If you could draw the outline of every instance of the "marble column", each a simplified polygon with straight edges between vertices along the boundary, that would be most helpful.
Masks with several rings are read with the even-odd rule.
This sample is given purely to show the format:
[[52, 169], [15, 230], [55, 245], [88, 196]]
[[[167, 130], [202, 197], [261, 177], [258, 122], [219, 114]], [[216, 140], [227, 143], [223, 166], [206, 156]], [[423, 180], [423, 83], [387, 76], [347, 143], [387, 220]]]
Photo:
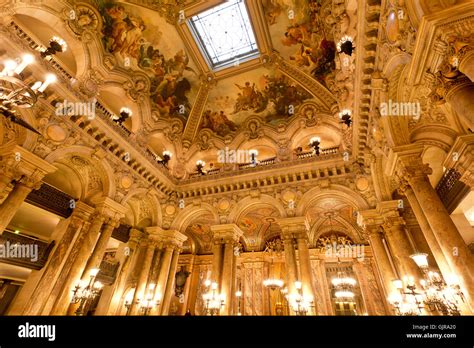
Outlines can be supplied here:
[[[305, 217], [291, 217], [278, 219], [277, 222], [280, 226], [282, 230], [282, 237], [284, 241], [285, 251], [285, 260], [287, 264], [288, 282], [289, 295], [298, 293], [294, 284], [296, 280], [300, 279], [302, 284], [302, 293], [304, 297], [311, 299], [316, 303], [315, 295], [313, 274], [311, 268], [311, 264], [309, 255], [308, 242], [309, 223]], [[294, 238], [298, 247], [299, 262], [301, 277], [298, 276], [295, 253], [293, 243]]]
[[[16, 180], [14, 187], [2, 204], [0, 207], [0, 233], [1, 235], [24, 200], [31, 190], [39, 188], [42, 180], [45, 175], [52, 173], [58, 169], [55, 166], [35, 155], [19, 145], [11, 145], [13, 146], [0, 147], [0, 158], [3, 159], [0, 165], [0, 195], [2, 195], [12, 180]], [[22, 184], [27, 187], [21, 187]], [[9, 200], [8, 197], [13, 194]]]
[[147, 241], [147, 245], [145, 254], [143, 262], [140, 273], [138, 279], [132, 302], [130, 309], [130, 315], [141, 315], [140, 306], [140, 302], [146, 299], [148, 292], [148, 286], [147, 282], [151, 267], [152, 261], [156, 246], [156, 242], [152, 239], [150, 237]]
[[119, 226], [119, 221], [115, 219], [111, 218], [106, 221], [104, 225], [97, 241], [94, 249], [90, 257], [87, 262], [81, 279], [87, 281], [90, 277], [90, 273], [92, 269], [99, 269], [100, 265], [105, 253], [107, 245], [112, 235], [114, 229]]
[[401, 188], [401, 192], [406, 196], [416, 218], [421, 230], [424, 237], [440, 271], [442, 275], [445, 279], [450, 276], [452, 272], [444, 254], [427, 220], [422, 208], [417, 200], [413, 191], [411, 187], [407, 183]]
[[174, 294], [174, 288], [176, 271], [177, 269], [180, 251], [178, 248], [174, 249], [167, 281], [166, 285], [166, 289], [163, 297], [163, 301], [161, 315], [168, 315], [170, 306], [171, 300]]
[[187, 309], [191, 309], [191, 306], [189, 306], [189, 302], [191, 290], [191, 286], [193, 282], [194, 268], [195, 267], [194, 260], [195, 255], [185, 255], [185, 257], [189, 257], [189, 261], [183, 264], [181, 259], [180, 262], [177, 267], [185, 267], [187, 272], [189, 272], [189, 275], [186, 281], [183, 292], [184, 297], [180, 311], [179, 315], [183, 315], [185, 314]]
[[211, 225], [211, 230], [213, 234], [213, 239], [216, 250], [217, 250], [216, 245], [221, 245], [218, 254], [213, 256], [214, 258], [218, 256], [218, 260], [213, 259], [213, 273], [216, 272], [214, 267], [219, 264], [222, 264], [220, 270], [217, 270], [217, 278], [214, 274], [212, 279], [220, 279], [220, 283], [218, 283], [219, 294], [223, 294], [225, 299], [224, 305], [220, 313], [224, 315], [231, 315], [234, 301], [235, 294], [233, 292], [235, 288], [236, 278], [236, 268], [234, 267], [236, 260], [234, 253], [234, 247], [241, 237], [242, 237], [243, 233], [237, 225], [232, 224]]
[[[308, 244], [308, 238], [305, 232], [304, 237], [298, 236], [297, 241], [298, 251], [301, 274], [302, 287], [304, 296], [306, 296], [311, 299], [316, 303], [313, 275], [312, 273], [311, 266]], [[317, 309], [315, 308], [313, 314], [316, 314]]]
[[225, 315], [231, 315], [234, 301], [234, 293], [231, 291], [234, 287], [234, 282], [235, 278], [233, 278], [234, 271], [235, 257], [233, 248], [234, 248], [234, 240], [227, 240], [224, 245], [224, 256], [223, 261], [222, 280], [221, 293], [225, 295], [225, 305], [221, 313]]
[[139, 244], [142, 238], [143, 234], [142, 232], [136, 229], [132, 228], [129, 234], [129, 239], [127, 243], [128, 255], [125, 251], [125, 258], [123, 264], [119, 273], [117, 277], [116, 283], [117, 285], [115, 289], [109, 309], [107, 314], [112, 315], [120, 315], [121, 311], [122, 300], [126, 286], [127, 280], [130, 274], [136, 263], [139, 254], [138, 250]]
[[385, 248], [381, 225], [383, 224], [383, 220], [379, 212], [374, 209], [359, 212], [359, 224], [363, 227], [365, 236], [369, 241], [377, 266], [379, 273], [379, 277], [383, 286], [385, 298], [386, 298], [396, 290], [393, 285], [392, 281], [399, 278], [395, 273], [390, 258]]
[[282, 238], [284, 246], [285, 262], [286, 266], [288, 294], [295, 294], [297, 291], [294, 283], [298, 280], [296, 258], [294, 247], [294, 239], [290, 236], [285, 235], [284, 237], [282, 234]]
[[[452, 271], [459, 279], [459, 284], [467, 299], [467, 303], [473, 306], [474, 296], [474, 258], [436, 192], [429, 182], [428, 176], [432, 171], [427, 164], [421, 164], [421, 156], [423, 149], [421, 146], [411, 145], [409, 146], [402, 146], [392, 149], [389, 156], [388, 165], [389, 168], [394, 168], [399, 178], [405, 179], [412, 188], [417, 201], [418, 201]], [[451, 284], [452, 280], [450, 276], [446, 281]]]
[[461, 282], [470, 300], [474, 302], [474, 258], [438, 196], [436, 192], [431, 185], [426, 175], [422, 176], [415, 176], [409, 178], [409, 182], [419, 202], [425, 213], [427, 219], [431, 226], [447, 260], [455, 274], [459, 276]]
[[[372, 294], [371, 290], [368, 284], [364, 272], [363, 267], [357, 260], [352, 264], [352, 268], [355, 274], [359, 284], [359, 286], [367, 313], [369, 315], [377, 315], [375, 307], [375, 301]], [[363, 314], [359, 312], [358, 315]]]
[[471, 45], [470, 47], [464, 47], [467, 48], [463, 50], [462, 55], [459, 60], [460, 61], [459, 66], [459, 71], [463, 73], [465, 75], [470, 79], [470, 81], [474, 82], [474, 50]]
[[377, 208], [384, 220], [383, 228], [392, 253], [392, 257], [401, 277], [410, 277], [411, 276], [418, 280], [423, 277], [421, 271], [410, 256], [414, 254], [414, 251], [408, 239], [403, 218], [399, 216], [398, 207], [398, 201], [386, 201], [378, 204]]
[[81, 239], [76, 241], [71, 252], [76, 256], [71, 260], [72, 264], [65, 280], [61, 287], [62, 288], [51, 311], [51, 315], [63, 315], [68, 314], [73, 315], [74, 311], [71, 304], [71, 309], [67, 311], [73, 296], [72, 290], [79, 281], [83, 272], [88, 259], [92, 251], [106, 217], [98, 213], [97, 213], [92, 216], [92, 221], [88, 231], [84, 233]]
[[164, 300], [164, 296], [166, 292], [166, 288], [167, 284], [173, 256], [174, 250], [174, 246], [170, 244], [164, 247], [162, 259], [158, 281], [156, 289], [156, 293], [155, 297], [159, 299], [160, 303], [159, 308], [157, 308], [157, 314], [161, 314], [163, 308]]
[[215, 282], [218, 284], [222, 283], [221, 282], [222, 269], [223, 257], [223, 246], [221, 242], [216, 240], [213, 241], [212, 251], [213, 255], [212, 264], [211, 278], [213, 282]]
[[446, 94], [446, 99], [456, 113], [465, 123], [469, 128], [474, 129], [474, 115], [471, 110], [474, 110], [474, 85], [466, 76], [454, 84], [450, 86]]
[[15, 183], [13, 188], [0, 207], [0, 235], [4, 231], [28, 195], [33, 189], [38, 189], [40, 185], [36, 183], [28, 181], [23, 180]]
[[[88, 226], [88, 221], [94, 209], [83, 202], [78, 201], [72, 215], [64, 222], [67, 223], [64, 233], [57, 234], [54, 232], [52, 238], [54, 238], [56, 246], [53, 250], [45, 267], [40, 271], [33, 271], [23, 287], [14, 304], [15, 311], [9, 314], [39, 315], [45, 307], [48, 307], [47, 302], [54, 299], [57, 295], [54, 289], [55, 284], [62, 281], [60, 276], [64, 269], [68, 267], [68, 263], [72, 250], [72, 246], [80, 235]], [[25, 305], [21, 308], [15, 306], [21, 303]]]

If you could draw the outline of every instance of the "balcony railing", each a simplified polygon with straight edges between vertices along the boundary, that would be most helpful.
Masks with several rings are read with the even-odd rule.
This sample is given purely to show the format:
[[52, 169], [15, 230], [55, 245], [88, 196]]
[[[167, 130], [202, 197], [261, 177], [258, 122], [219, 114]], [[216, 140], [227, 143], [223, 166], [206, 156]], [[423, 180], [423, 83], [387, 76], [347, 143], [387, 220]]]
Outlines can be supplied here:
[[39, 270], [44, 267], [54, 246], [54, 241], [48, 242], [32, 237], [18, 234], [8, 231], [4, 231], [2, 235], [0, 235], [0, 262], [28, 268], [30, 269]]
[[[323, 149], [320, 150], [320, 157], [321, 155], [323, 156], [333, 154], [335, 154], [339, 152], [339, 148], [338, 146], [334, 146], [336, 147], [332, 147]], [[301, 152], [296, 154], [296, 155], [298, 159], [302, 159], [314, 157], [319, 157], [313, 152], [315, 151], [311, 151], [307, 152]]]
[[118, 269], [120, 265], [120, 263], [119, 262], [115, 262], [103, 260], [100, 265], [100, 270], [98, 274], [96, 279], [106, 285], [110, 285], [114, 283], [116, 278]]
[[71, 201], [75, 198], [65, 193], [44, 182], [38, 190], [33, 190], [27, 197], [25, 201], [33, 205], [58, 215], [64, 218], [69, 217], [72, 213], [73, 209], [72, 208], [73, 206]]
[[[332, 148], [321, 149], [319, 157], [313, 151], [301, 153], [297, 153], [293, 161], [300, 163], [301, 162], [305, 162], [313, 160], [323, 160], [333, 158], [339, 154], [339, 147], [330, 147]], [[283, 162], [279, 162], [275, 156], [271, 158], [265, 159], [257, 162], [257, 164], [251, 163], [237, 163], [234, 167], [233, 171], [240, 171], [256, 169], [256, 168], [261, 169], [266, 166], [270, 167]], [[197, 172], [190, 173], [188, 180], [202, 178], [224, 173], [230, 173], [222, 168], [215, 168], [207, 171], [204, 175]]]
[[459, 180], [461, 174], [455, 169], [451, 168], [451, 169], [446, 170], [443, 176], [438, 183], [436, 190], [441, 200], [450, 214], [470, 191], [469, 187]]
[[129, 235], [131, 227], [130, 225], [122, 224], [121, 224], [113, 230], [112, 237], [113, 238], [118, 240], [124, 243], [128, 242], [129, 238]]

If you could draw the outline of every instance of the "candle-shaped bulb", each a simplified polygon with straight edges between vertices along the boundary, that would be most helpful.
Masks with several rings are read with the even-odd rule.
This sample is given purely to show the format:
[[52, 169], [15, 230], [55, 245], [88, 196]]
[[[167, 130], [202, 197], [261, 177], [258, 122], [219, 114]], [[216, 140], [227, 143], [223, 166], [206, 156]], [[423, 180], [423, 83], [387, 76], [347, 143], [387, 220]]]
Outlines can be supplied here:
[[16, 74], [20, 74], [28, 65], [34, 62], [34, 58], [33, 55], [29, 54], [25, 54], [22, 58], [22, 62], [18, 65], [16, 67], [14, 70], [14, 71]]
[[55, 82], [56, 80], [56, 76], [53, 74], [48, 74], [44, 82], [38, 90], [40, 92], [44, 92], [45, 90], [50, 84]]

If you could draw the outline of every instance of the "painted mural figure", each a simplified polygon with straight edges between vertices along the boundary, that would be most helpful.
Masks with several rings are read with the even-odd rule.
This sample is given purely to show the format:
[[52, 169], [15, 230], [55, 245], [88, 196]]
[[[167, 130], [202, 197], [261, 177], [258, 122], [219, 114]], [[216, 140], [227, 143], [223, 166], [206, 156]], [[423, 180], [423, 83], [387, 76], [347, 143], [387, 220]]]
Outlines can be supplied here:
[[190, 108], [190, 103], [187, 95], [191, 89], [191, 83], [184, 75], [185, 71], [196, 72], [188, 66], [189, 58], [183, 49], [176, 52], [172, 58], [167, 59], [160, 49], [146, 39], [144, 32], [147, 28], [143, 19], [138, 15], [130, 13], [128, 8], [109, 1], [100, 1], [100, 10], [104, 21], [103, 36], [104, 46], [108, 52], [118, 55], [124, 63], [136, 66], [151, 75], [150, 98], [152, 103], [162, 117], [178, 117], [186, 121]]

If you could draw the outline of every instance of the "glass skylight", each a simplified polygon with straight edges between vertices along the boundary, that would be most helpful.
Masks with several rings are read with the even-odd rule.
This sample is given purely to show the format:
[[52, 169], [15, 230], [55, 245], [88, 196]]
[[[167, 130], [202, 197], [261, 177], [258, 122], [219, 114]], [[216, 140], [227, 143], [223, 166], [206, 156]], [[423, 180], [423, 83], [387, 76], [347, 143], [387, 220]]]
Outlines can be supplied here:
[[192, 17], [189, 23], [209, 63], [212, 68], [218, 68], [229, 64], [235, 64], [258, 56], [258, 49], [244, 0], [231, 0]]

